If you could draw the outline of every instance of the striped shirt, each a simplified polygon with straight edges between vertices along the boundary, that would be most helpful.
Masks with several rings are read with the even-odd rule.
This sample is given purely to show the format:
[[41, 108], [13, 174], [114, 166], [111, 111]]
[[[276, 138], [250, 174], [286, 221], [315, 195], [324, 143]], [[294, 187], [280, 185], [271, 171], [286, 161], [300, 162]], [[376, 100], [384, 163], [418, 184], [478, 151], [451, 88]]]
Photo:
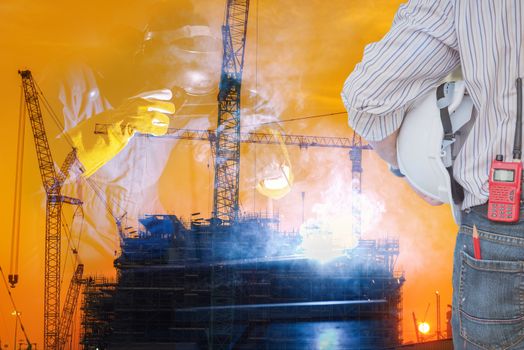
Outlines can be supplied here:
[[342, 98], [348, 111], [349, 123], [358, 134], [370, 141], [382, 140], [400, 127], [407, 105], [412, 101], [438, 85], [454, 68], [461, 65], [466, 86], [478, 113], [476, 121], [454, 164], [455, 179], [464, 187], [466, 194], [462, 205], [463, 209], [486, 202], [488, 198], [488, 176], [491, 162], [497, 154], [503, 154], [505, 159], [511, 159], [515, 129], [517, 103], [515, 79], [523, 76], [523, 17], [524, 5], [522, 0], [412, 0], [400, 6], [390, 30], [380, 41], [366, 46], [362, 60], [346, 80], [342, 93]]

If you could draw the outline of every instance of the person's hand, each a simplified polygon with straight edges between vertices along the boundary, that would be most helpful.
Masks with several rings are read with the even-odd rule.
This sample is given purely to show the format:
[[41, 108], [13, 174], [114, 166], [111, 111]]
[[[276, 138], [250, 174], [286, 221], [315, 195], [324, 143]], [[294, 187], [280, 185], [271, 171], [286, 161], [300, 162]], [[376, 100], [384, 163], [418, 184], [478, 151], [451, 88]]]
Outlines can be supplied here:
[[383, 159], [386, 163], [398, 169], [397, 152], [397, 148], [396, 144], [399, 132], [399, 129], [398, 129], [382, 140], [378, 141], [368, 141], [369, 145], [371, 145], [373, 149], [379, 157]]
[[174, 113], [174, 106], [171, 102], [155, 101], [136, 97], [125, 102], [120, 106], [113, 110], [106, 111], [94, 117], [100, 122], [107, 125], [108, 129], [113, 129], [117, 130], [119, 127], [123, 136], [133, 136], [137, 132], [157, 136], [165, 135], [169, 125], [169, 117], [165, 114], [170, 114]]
[[[88, 177], [113, 158], [125, 147], [136, 132], [158, 136], [162, 136], [167, 132], [169, 124], [169, 115], [175, 113], [175, 106], [169, 101], [172, 93], [168, 90], [160, 90], [142, 94], [129, 99], [115, 109], [107, 110], [81, 122], [67, 133], [77, 151], [77, 157], [83, 167], [83, 176]], [[105, 134], [94, 134], [96, 124], [107, 125]]]
[[176, 111], [174, 104], [167, 101], [171, 99], [172, 95], [170, 90], [158, 90], [140, 94], [127, 100], [117, 108], [111, 111], [105, 111], [110, 113], [106, 116], [109, 123], [120, 126], [123, 131], [132, 136], [136, 132], [157, 136], [162, 136], [166, 134], [169, 124], [169, 118], [167, 114], [172, 114]]

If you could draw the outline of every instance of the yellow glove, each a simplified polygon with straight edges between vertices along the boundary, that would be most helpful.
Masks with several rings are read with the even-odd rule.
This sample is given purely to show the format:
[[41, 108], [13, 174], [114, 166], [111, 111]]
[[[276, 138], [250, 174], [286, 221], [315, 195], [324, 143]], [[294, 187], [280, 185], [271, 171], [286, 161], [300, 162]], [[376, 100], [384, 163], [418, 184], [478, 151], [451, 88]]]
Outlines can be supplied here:
[[273, 199], [279, 199], [290, 193], [293, 182], [293, 174], [289, 166], [281, 165], [279, 169], [280, 170], [278, 175], [273, 177], [269, 177], [264, 179], [260, 181], [256, 184], [256, 188], [258, 192], [267, 197]]
[[271, 199], [279, 199], [290, 193], [294, 180], [294, 176], [292, 170], [290, 159], [281, 132], [270, 127], [269, 132], [279, 141], [280, 155], [274, 155], [278, 158], [282, 158], [279, 163], [273, 162], [265, 167], [264, 175], [263, 173], [264, 178], [256, 183], [256, 188], [259, 193]]
[[[161, 90], [156, 92], [148, 93], [131, 98], [115, 109], [105, 111], [81, 122], [67, 133], [77, 151], [77, 156], [84, 169], [83, 176], [87, 178], [114, 157], [125, 147], [136, 132], [158, 136], [164, 135], [167, 131], [169, 124], [169, 117], [165, 114], [173, 114], [175, 110], [175, 104], [165, 101], [171, 99], [171, 92], [167, 90]], [[94, 134], [96, 124], [107, 125], [107, 134]]]

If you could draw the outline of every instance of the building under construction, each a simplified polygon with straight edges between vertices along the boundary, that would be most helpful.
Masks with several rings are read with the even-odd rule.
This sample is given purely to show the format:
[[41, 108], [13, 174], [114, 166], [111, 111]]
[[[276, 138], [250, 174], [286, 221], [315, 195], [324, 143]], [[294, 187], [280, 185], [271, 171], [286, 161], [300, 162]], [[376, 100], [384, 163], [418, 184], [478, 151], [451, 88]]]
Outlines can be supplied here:
[[84, 293], [81, 341], [85, 349], [306, 349], [310, 348], [363, 349], [391, 348], [401, 343], [401, 288], [405, 278], [394, 273], [394, 263], [399, 252], [398, 240], [361, 240], [355, 248], [344, 252], [332, 261], [321, 263], [296, 252], [301, 236], [279, 232], [276, 219], [258, 216], [241, 217], [235, 226], [216, 226], [209, 220], [195, 219], [186, 225], [173, 215], [143, 217], [139, 232], [124, 235], [121, 256], [114, 261], [118, 272], [117, 281], [90, 279]]
[[[175, 215], [150, 215], [140, 219], [140, 229], [130, 233], [120, 226], [121, 254], [115, 261], [117, 279], [113, 282], [91, 279], [84, 292], [81, 344], [87, 349], [369, 349], [393, 348], [401, 343], [401, 288], [405, 278], [394, 273], [395, 260], [399, 253], [398, 240], [362, 240], [360, 233], [360, 189], [362, 141], [356, 136], [349, 145], [315, 138], [308, 143], [304, 137], [287, 140], [282, 136], [242, 137], [240, 130], [240, 97], [249, 5], [249, 0], [228, 0], [222, 29], [223, 57], [218, 96], [218, 121], [216, 131], [207, 133], [214, 157], [214, 187], [212, 218], [208, 219], [194, 217], [186, 224]], [[353, 228], [346, 233], [359, 241], [355, 248], [338, 251], [338, 257], [323, 263], [307, 257], [301, 247], [303, 235], [280, 232], [277, 218], [254, 214], [246, 215], [239, 211], [240, 142], [296, 144], [300, 146], [341, 147], [349, 149], [352, 162]], [[198, 133], [183, 133], [177, 137], [188, 139], [199, 139]]]

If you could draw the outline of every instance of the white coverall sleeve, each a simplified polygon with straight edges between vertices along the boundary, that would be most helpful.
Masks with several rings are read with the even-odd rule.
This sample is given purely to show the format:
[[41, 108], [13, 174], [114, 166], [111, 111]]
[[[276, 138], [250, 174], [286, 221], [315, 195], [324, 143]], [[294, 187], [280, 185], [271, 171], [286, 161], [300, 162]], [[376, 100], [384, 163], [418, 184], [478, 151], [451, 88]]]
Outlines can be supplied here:
[[342, 98], [348, 112], [348, 120], [351, 127], [367, 141], [381, 141], [400, 127], [407, 105], [416, 98], [438, 85], [440, 81], [460, 63], [454, 24], [454, 8], [451, 0], [412, 0], [401, 6], [396, 15], [390, 31], [378, 42], [366, 46], [362, 60], [345, 81], [342, 93]]

